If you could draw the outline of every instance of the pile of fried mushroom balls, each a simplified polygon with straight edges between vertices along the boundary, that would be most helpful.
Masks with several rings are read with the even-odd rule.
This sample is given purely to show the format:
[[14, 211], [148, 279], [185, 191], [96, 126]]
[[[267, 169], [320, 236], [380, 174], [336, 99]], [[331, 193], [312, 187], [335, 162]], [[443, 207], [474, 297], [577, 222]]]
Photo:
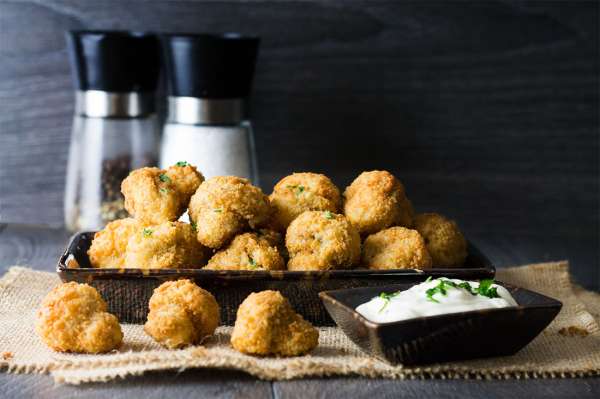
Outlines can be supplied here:
[[[233, 176], [219, 176], [206, 180], [195, 167], [184, 161], [165, 169], [144, 168], [133, 171], [122, 183], [125, 206], [132, 217], [112, 222], [95, 235], [88, 253], [92, 266], [102, 268], [203, 268], [211, 270], [286, 270], [299, 271], [348, 269], [358, 267], [374, 269], [424, 269], [432, 267], [462, 267], [467, 255], [467, 243], [455, 223], [436, 213], [416, 214], [401, 182], [388, 171], [370, 171], [361, 173], [342, 193], [326, 175], [311, 172], [294, 173], [281, 179], [268, 196], [246, 179]], [[187, 209], [191, 220], [190, 224], [177, 221]]]
[[[467, 256], [467, 242], [454, 222], [436, 213], [416, 214], [401, 182], [387, 170], [362, 172], [342, 193], [327, 176], [315, 173], [294, 173], [281, 179], [268, 196], [246, 179], [233, 176], [219, 176], [206, 180], [196, 168], [186, 162], [179, 162], [167, 169], [144, 168], [133, 171], [122, 183], [125, 206], [132, 217], [111, 222], [95, 235], [88, 253], [91, 265], [98, 268], [127, 268], [162, 269], [203, 268], [209, 270], [261, 270], [322, 271], [362, 267], [370, 269], [425, 269], [433, 267], [461, 267]], [[122, 335], [117, 319], [106, 312], [106, 304], [92, 287], [82, 284], [67, 286], [51, 293], [39, 311], [38, 331], [49, 346], [55, 350], [98, 353], [114, 349], [121, 343]], [[307, 353], [318, 344], [318, 331], [293, 310], [286, 298], [275, 290], [250, 294], [240, 306], [231, 339], [232, 346], [240, 352], [255, 355], [292, 356]], [[150, 301], [145, 332], [167, 348], [177, 348], [200, 343], [214, 332], [219, 323], [219, 305], [211, 294], [188, 280], [165, 283], [156, 289]], [[81, 312], [64, 302], [73, 296], [87, 312]], [[66, 319], [60, 323], [69, 333], [52, 331], [56, 318]], [[191, 223], [178, 221], [187, 209]]]

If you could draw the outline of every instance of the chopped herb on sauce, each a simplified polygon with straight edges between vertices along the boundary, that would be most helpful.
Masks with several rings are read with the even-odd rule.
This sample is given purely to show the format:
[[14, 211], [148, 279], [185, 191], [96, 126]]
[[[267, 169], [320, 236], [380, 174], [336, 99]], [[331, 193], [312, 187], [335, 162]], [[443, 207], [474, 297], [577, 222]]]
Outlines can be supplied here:
[[501, 296], [497, 293], [497, 287], [491, 287], [494, 282], [494, 280], [492, 279], [483, 279], [485, 280], [481, 280], [479, 286], [477, 290], [479, 295], [485, 296], [489, 298], [497, 298]]
[[497, 288], [491, 286], [495, 283], [493, 279], [488, 279], [482, 280], [477, 288], [474, 288], [467, 282], [456, 283], [450, 280], [440, 279], [437, 286], [431, 288], [426, 291], [427, 298], [429, 301], [439, 303], [433, 296], [437, 294], [447, 295], [447, 288], [464, 289], [472, 295], [479, 295], [491, 298], [499, 298], [500, 296], [497, 292]]
[[398, 291], [394, 293], [387, 293], [383, 292], [378, 296], [384, 300], [384, 302], [383, 306], [379, 309], [379, 313], [380, 313], [386, 308], [389, 303], [391, 299], [400, 293], [400, 291]]

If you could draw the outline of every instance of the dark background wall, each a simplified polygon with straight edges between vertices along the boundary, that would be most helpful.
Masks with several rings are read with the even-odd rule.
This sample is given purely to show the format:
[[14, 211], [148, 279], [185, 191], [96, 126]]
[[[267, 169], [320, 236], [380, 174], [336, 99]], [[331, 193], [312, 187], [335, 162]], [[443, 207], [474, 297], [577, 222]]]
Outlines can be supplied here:
[[523, 253], [522, 261], [570, 258], [578, 280], [588, 287], [600, 286], [598, 253], [599, 233], [599, 11], [598, 2], [364, 2], [348, 1], [296, 2], [216, 2], [186, 1], [33, 0], [29, 1], [0, 1], [0, 221], [61, 225], [63, 187], [73, 105], [72, 91], [63, 31], [80, 28], [174, 31], [239, 31], [263, 36], [253, 99], [253, 114], [263, 188], [268, 192], [279, 178], [293, 171], [312, 170], [327, 173], [343, 188], [363, 169], [387, 168], [401, 179], [418, 210], [437, 210], [457, 219], [470, 238], [495, 253], [495, 262], [503, 264], [503, 254]]

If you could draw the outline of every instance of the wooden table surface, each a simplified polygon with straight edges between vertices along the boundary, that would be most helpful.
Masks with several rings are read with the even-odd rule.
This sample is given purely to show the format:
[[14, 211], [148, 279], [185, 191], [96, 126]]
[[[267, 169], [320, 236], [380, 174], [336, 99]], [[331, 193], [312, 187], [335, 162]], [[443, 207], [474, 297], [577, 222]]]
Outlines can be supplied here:
[[[600, 378], [490, 381], [466, 380], [428, 380], [402, 381], [356, 378], [305, 379], [285, 382], [272, 382], [261, 381], [243, 373], [220, 370], [189, 370], [182, 372], [155, 372], [142, 376], [121, 381], [75, 386], [55, 385], [51, 377], [46, 375], [20, 375], [0, 373], [0, 397], [7, 398], [33, 397], [44, 398], [60, 398], [84, 396], [88, 398], [167, 398], [171, 399], [195, 397], [204, 398], [238, 397], [249, 398], [273, 397], [278, 398], [308, 397], [337, 398], [417, 398], [484, 397], [488, 399], [509, 397], [548, 398], [600, 398]], [[26, 265], [41, 270], [53, 270], [70, 234], [61, 229], [19, 224], [0, 224], [0, 273], [4, 273], [10, 265]], [[543, 250], [535, 246], [527, 247], [517, 243], [521, 238], [507, 236], [502, 240], [493, 236], [472, 237], [499, 267], [545, 259], [549, 252], [557, 258], [565, 257], [568, 247], [557, 243]], [[511, 247], [519, 250], [505, 251]]]
[[[51, 271], [69, 236], [63, 229], [20, 224], [61, 225], [64, 187], [74, 97], [63, 31], [71, 29], [126, 29], [179, 32], [240, 31], [263, 36], [252, 98], [252, 113], [263, 189], [269, 193], [277, 180], [293, 171], [311, 170], [327, 173], [342, 189], [361, 171], [384, 167], [400, 177], [417, 211], [437, 211], [456, 219], [467, 236], [500, 267], [568, 258], [576, 281], [587, 288], [600, 289], [598, 245], [600, 238], [599, 119], [599, 3], [595, 1], [501, 1], [422, 2], [329, 0], [312, 2], [164, 0], [0, 0], [0, 273], [13, 263]], [[499, 397], [600, 397], [600, 379], [477, 381], [401, 381], [336, 378], [269, 383], [235, 372], [194, 370], [181, 373], [155, 373], [122, 381], [76, 387], [55, 385], [49, 376], [0, 374], [0, 397], [166, 397], [170, 399], [194, 397], [424, 397]]]

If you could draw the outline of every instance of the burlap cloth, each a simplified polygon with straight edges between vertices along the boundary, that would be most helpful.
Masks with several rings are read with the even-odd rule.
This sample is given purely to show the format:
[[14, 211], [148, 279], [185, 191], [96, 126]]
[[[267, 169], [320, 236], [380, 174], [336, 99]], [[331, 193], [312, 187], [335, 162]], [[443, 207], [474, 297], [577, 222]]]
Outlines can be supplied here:
[[563, 302], [563, 309], [553, 323], [530, 344], [514, 356], [414, 367], [391, 366], [362, 353], [338, 328], [321, 328], [319, 346], [308, 356], [292, 358], [262, 358], [247, 356], [234, 351], [229, 344], [230, 327], [219, 327], [216, 335], [200, 346], [179, 350], [164, 350], [144, 333], [141, 325], [123, 325], [125, 344], [116, 352], [100, 355], [60, 354], [47, 349], [34, 332], [35, 309], [49, 290], [60, 282], [55, 274], [14, 266], [0, 281], [0, 367], [11, 372], [24, 373], [51, 373], [57, 382], [76, 384], [94, 381], [108, 381], [116, 378], [142, 374], [150, 370], [180, 370], [190, 368], [222, 368], [242, 370], [263, 379], [280, 380], [312, 376], [353, 375], [369, 377], [399, 378], [505, 378], [566, 377], [600, 375], [600, 329], [596, 319], [600, 313], [600, 295], [571, 286], [567, 262], [555, 262], [498, 270], [497, 279], [540, 292]]

